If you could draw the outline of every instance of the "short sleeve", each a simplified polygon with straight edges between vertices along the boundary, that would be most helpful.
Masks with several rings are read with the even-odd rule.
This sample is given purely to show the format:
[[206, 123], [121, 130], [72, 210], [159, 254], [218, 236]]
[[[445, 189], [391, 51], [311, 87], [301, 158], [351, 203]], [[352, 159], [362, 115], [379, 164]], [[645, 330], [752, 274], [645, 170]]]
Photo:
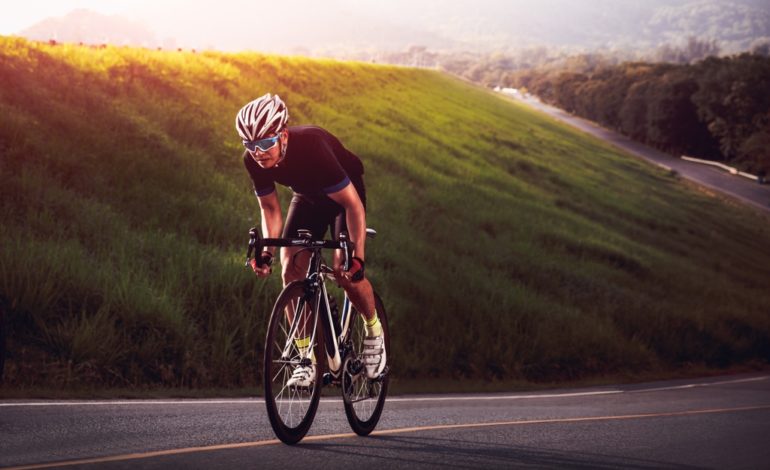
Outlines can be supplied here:
[[317, 172], [317, 177], [323, 192], [326, 194], [334, 193], [346, 187], [351, 181], [339, 162], [333, 151], [333, 149], [325, 139], [322, 138], [317, 141], [314, 166]]

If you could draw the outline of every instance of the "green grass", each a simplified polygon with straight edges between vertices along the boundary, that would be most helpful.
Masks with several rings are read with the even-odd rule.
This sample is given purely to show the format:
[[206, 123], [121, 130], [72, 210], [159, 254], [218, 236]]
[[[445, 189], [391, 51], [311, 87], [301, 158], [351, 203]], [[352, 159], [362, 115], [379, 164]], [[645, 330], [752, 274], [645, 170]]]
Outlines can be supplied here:
[[766, 216], [706, 192], [543, 116], [438, 72], [403, 68], [245, 54], [157, 52], [138, 49], [53, 46], [0, 37], [0, 218], [0, 293], [10, 334], [5, 388], [16, 390], [105, 388], [136, 390], [160, 388], [250, 389], [259, 385], [258, 368], [268, 312], [280, 286], [278, 276], [259, 282], [242, 265], [247, 229], [258, 222], [258, 208], [240, 159], [241, 147], [232, 123], [241, 105], [268, 91], [280, 94], [289, 105], [292, 124], [313, 123], [328, 128], [365, 161], [369, 221], [382, 235], [368, 245], [367, 271], [386, 302], [391, 320], [394, 378], [404, 384], [468, 381], [488, 390], [506, 384], [592, 381], [607, 377], [648, 377], [685, 371], [766, 365], [770, 354], [770, 225]]

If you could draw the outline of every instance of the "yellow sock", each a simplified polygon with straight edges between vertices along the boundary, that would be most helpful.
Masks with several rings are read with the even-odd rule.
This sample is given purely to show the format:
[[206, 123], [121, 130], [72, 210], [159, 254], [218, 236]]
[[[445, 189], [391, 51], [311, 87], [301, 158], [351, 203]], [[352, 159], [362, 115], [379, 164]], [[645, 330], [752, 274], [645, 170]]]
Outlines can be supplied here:
[[313, 352], [310, 348], [310, 343], [311, 339], [309, 336], [304, 338], [295, 338], [294, 342], [302, 358], [310, 358], [313, 363], [314, 361], [314, 356]]
[[376, 309], [374, 315], [371, 319], [365, 319], [365, 327], [367, 336], [380, 336], [382, 333], [382, 326], [377, 314]]

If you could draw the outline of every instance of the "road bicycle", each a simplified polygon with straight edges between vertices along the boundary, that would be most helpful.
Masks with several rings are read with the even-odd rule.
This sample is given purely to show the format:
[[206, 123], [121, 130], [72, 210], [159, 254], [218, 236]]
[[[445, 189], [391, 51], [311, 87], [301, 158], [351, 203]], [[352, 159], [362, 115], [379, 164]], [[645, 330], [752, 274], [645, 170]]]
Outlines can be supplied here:
[[[388, 366], [376, 379], [367, 378], [362, 356], [365, 333], [364, 320], [345, 294], [342, 310], [338, 311], [336, 298], [327, 291], [326, 281], [334, 279], [334, 270], [323, 261], [322, 249], [342, 249], [345, 270], [349, 269], [353, 244], [346, 233], [340, 234], [339, 240], [315, 240], [309, 230], [298, 230], [299, 238], [262, 238], [258, 227], [249, 230], [250, 238], [246, 259], [248, 265], [253, 255], [259, 256], [265, 247], [301, 247], [300, 252], [310, 251], [310, 261], [305, 279], [292, 282], [285, 286], [276, 301], [271, 313], [266, 336], [263, 370], [265, 400], [269, 419], [276, 436], [285, 443], [294, 444], [300, 441], [308, 431], [314, 419], [320, 399], [322, 386], [329, 385], [340, 387], [347, 419], [355, 434], [366, 436], [372, 432], [380, 419], [388, 389]], [[296, 367], [307, 366], [316, 364], [313, 384], [308, 387], [286, 385]], [[384, 333], [384, 345], [389, 363], [391, 356], [387, 315], [380, 297], [375, 293], [375, 305]], [[308, 337], [311, 341], [304, 347], [299, 347], [296, 340]], [[377, 232], [367, 228], [367, 238], [374, 238]]]

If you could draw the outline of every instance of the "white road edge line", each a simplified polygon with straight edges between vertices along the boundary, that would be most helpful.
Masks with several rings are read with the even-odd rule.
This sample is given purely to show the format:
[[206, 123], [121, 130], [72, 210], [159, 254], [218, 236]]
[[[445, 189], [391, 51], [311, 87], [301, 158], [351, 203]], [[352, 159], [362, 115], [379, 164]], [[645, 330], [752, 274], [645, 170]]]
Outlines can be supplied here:
[[[412, 397], [408, 398], [393, 397], [386, 400], [390, 402], [434, 402], [457, 401], [479, 401], [563, 398], [631, 393], [639, 393], [676, 390], [731, 384], [755, 382], [767, 380], [770, 376], [756, 377], [715, 382], [696, 383], [674, 386], [650, 388], [634, 390], [604, 390], [588, 392], [559, 393], [549, 394], [471, 396]], [[264, 404], [264, 399], [248, 399], [216, 400], [205, 400], [192, 399], [166, 400], [96, 401], [20, 402], [0, 403], [0, 408], [17, 407], [75, 406], [107, 406], [111, 405], [124, 406], [159, 405], [193, 405], [226, 404]], [[321, 403], [338, 403], [341, 399], [330, 399], [321, 399]]]
[[730, 380], [724, 381], [689, 384], [677, 386], [663, 387], [626, 391], [630, 393], [637, 393], [657, 391], [661, 391], [685, 389], [718, 385], [755, 382], [767, 380], [770, 376], [760, 376], [751, 378]]
[[562, 398], [588, 396], [616, 394], [625, 393], [621, 390], [604, 390], [606, 391], [583, 392], [552, 394], [513, 395], [485, 396], [458, 396], [436, 397], [426, 397], [400, 398], [396, 397], [387, 399], [388, 402], [414, 402], [437, 401], [477, 401], [500, 400], [534, 399], [541, 398]]

